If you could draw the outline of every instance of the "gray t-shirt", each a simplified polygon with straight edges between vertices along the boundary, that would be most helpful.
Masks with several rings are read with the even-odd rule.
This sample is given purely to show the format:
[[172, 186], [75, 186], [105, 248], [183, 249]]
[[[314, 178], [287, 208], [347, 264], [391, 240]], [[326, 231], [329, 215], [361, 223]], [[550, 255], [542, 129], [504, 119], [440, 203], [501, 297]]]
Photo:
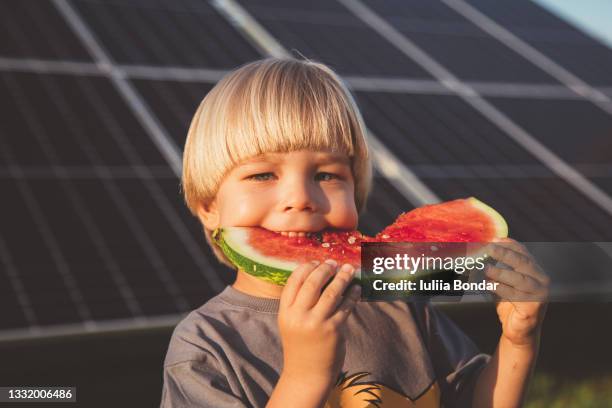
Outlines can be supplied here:
[[[469, 407], [476, 378], [490, 357], [479, 353], [472, 341], [446, 317], [429, 304], [398, 300], [389, 302], [358, 302], [346, 323], [346, 357], [341, 371], [327, 399], [326, 408], [347, 407], [380, 407], [384, 408], [421, 407]], [[177, 325], [172, 336], [165, 360], [161, 408], [192, 407], [265, 407], [282, 370], [283, 357], [277, 321], [280, 300], [252, 296], [227, 286], [222, 292], [191, 313]]]

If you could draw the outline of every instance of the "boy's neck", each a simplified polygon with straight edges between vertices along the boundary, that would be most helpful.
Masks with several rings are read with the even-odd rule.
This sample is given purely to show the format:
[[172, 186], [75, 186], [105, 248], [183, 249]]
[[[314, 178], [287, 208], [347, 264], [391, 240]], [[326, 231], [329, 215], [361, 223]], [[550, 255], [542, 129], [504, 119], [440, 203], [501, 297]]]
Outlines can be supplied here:
[[232, 285], [233, 288], [244, 293], [254, 296], [259, 297], [280, 299], [283, 288], [283, 286], [270, 283], [249, 274], [241, 270], [238, 270], [235, 282]]

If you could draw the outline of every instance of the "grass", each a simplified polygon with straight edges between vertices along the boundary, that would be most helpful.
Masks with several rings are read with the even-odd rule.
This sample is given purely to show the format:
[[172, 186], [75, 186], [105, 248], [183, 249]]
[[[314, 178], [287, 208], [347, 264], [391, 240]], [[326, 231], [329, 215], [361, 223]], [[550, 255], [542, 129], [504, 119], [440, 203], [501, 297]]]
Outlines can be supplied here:
[[569, 407], [574, 408], [612, 408], [612, 374], [606, 374], [602, 376], [575, 379], [573, 378], [565, 378], [545, 373], [536, 373], [533, 379], [527, 398], [526, 408], [565, 408]]

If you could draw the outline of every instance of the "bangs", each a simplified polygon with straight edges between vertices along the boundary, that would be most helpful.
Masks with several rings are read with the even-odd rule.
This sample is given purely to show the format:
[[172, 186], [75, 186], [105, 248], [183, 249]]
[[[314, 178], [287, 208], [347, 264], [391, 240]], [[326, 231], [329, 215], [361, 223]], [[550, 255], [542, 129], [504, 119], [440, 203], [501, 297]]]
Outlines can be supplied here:
[[278, 70], [239, 84], [235, 91], [226, 102], [227, 114], [223, 130], [219, 136], [224, 137], [229, 161], [234, 165], [245, 159], [269, 152], [288, 152], [305, 149], [316, 150], [327, 150], [345, 154], [351, 158], [354, 154], [354, 134], [349, 113], [346, 108], [347, 104], [335, 84], [311, 71], [296, 68], [296, 72]]

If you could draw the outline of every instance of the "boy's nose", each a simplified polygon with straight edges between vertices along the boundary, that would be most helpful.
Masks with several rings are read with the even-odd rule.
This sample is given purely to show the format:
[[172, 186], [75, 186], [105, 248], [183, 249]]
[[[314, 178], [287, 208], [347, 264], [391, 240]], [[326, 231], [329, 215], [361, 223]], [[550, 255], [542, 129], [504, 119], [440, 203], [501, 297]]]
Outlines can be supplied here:
[[315, 211], [317, 207], [314, 196], [314, 192], [312, 192], [308, 186], [301, 183], [292, 183], [290, 187], [287, 189], [280, 206], [283, 212], [292, 211]]

